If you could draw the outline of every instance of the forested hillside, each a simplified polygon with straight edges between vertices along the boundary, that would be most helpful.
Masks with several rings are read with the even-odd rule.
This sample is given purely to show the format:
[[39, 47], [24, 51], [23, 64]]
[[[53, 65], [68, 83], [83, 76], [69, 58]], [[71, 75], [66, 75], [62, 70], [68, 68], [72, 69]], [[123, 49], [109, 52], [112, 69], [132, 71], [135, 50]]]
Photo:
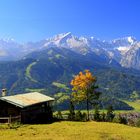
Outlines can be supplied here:
[[[82, 55], [64, 48], [57, 48], [50, 48], [42, 51], [32, 53], [28, 55], [19, 61], [3, 62], [0, 63], [0, 88], [8, 88], [8, 94], [14, 94], [32, 91], [40, 91], [46, 94], [54, 96], [54, 95], [62, 92], [67, 94], [67, 91], [61, 87], [55, 85], [54, 82], [62, 84], [69, 88], [70, 88], [70, 82], [73, 76], [79, 72], [84, 70], [89, 69], [97, 78], [97, 83], [102, 94], [102, 99], [105, 100], [105, 105], [113, 99], [117, 103], [118, 98], [123, 99], [129, 99], [133, 91], [137, 91], [139, 93], [140, 89], [139, 72], [134, 70], [125, 69], [121, 67], [112, 64], [108, 65], [104, 59], [95, 56], [97, 55], [93, 54]], [[123, 108], [119, 102], [119, 108]]]

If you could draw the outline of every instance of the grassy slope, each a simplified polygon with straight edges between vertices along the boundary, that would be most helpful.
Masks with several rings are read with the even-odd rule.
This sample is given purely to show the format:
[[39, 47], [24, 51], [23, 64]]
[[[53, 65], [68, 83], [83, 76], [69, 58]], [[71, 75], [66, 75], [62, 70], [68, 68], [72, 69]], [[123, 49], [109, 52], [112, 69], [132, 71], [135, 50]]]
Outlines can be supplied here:
[[26, 88], [25, 91], [30, 92], [41, 92], [45, 90], [42, 88], [43, 89], [39, 88], [41, 89], [36, 89]]
[[61, 89], [69, 90], [69, 88], [64, 84], [56, 82], [54, 82], [51, 84]]
[[26, 70], [26, 75], [25, 73], [26, 77], [27, 77], [33, 82], [38, 82], [36, 80], [32, 78], [30, 71], [31, 71], [32, 66], [36, 65], [36, 62], [31, 63], [29, 66], [28, 66]]
[[134, 108], [134, 112], [140, 112], [140, 100], [135, 100], [137, 101], [123, 101], [125, 102], [129, 105], [133, 107]]
[[21, 127], [17, 129], [1, 129], [0, 132], [0, 140], [24, 140], [50, 140], [138, 140], [140, 137], [140, 128], [138, 128], [122, 125], [121, 124], [93, 122], [58, 122], [56, 123], [44, 125], [29, 125]]

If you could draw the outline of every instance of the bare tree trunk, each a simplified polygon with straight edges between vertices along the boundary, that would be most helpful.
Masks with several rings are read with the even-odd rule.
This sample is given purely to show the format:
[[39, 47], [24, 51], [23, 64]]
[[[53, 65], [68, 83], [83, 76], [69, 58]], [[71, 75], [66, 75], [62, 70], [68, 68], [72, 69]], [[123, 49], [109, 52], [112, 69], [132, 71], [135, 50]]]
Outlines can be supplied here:
[[[89, 100], [87, 95], [87, 100], [86, 100], [87, 101], [87, 119], [89, 121]], [[88, 94], [87, 94], [88, 95]]]

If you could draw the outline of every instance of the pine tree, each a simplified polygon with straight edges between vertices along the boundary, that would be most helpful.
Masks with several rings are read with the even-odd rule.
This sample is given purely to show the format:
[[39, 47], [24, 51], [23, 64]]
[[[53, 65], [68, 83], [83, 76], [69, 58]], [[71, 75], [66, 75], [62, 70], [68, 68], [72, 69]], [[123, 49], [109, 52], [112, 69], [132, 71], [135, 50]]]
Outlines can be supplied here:
[[74, 105], [72, 101], [70, 99], [70, 111], [69, 109], [70, 112], [68, 118], [68, 119], [72, 121], [75, 120], [75, 110], [74, 112], [75, 108], [74, 110]]
[[107, 109], [106, 121], [112, 122], [114, 117], [115, 117], [115, 115], [113, 111], [114, 111], [113, 108], [113, 106], [111, 104]]
[[100, 114], [98, 106], [96, 106], [94, 113], [94, 120], [96, 121], [100, 121], [101, 117], [100, 119]]

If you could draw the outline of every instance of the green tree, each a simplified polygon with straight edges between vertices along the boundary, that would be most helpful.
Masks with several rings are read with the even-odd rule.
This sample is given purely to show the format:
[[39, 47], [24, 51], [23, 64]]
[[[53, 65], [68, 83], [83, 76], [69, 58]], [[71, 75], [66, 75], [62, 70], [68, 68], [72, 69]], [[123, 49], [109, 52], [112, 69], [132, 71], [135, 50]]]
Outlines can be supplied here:
[[58, 111], [57, 114], [57, 118], [61, 120], [62, 118], [63, 120], [63, 117], [61, 111]]
[[75, 115], [75, 120], [78, 121], [82, 121], [83, 117], [83, 116], [80, 110], [78, 110]]
[[105, 122], [106, 120], [105, 121], [106, 115], [104, 112], [101, 114], [101, 121]]
[[115, 116], [114, 112], [112, 111], [114, 111], [112, 105], [110, 105], [107, 109], [106, 120], [110, 122], [112, 122], [112, 121]]
[[70, 100], [70, 111], [69, 109], [70, 112], [68, 118], [70, 120], [75, 120], [75, 111], [73, 110], [75, 110], [73, 102]]
[[94, 115], [94, 120], [96, 121], [100, 121], [101, 120], [100, 115], [99, 109], [97, 105], [95, 108]]

